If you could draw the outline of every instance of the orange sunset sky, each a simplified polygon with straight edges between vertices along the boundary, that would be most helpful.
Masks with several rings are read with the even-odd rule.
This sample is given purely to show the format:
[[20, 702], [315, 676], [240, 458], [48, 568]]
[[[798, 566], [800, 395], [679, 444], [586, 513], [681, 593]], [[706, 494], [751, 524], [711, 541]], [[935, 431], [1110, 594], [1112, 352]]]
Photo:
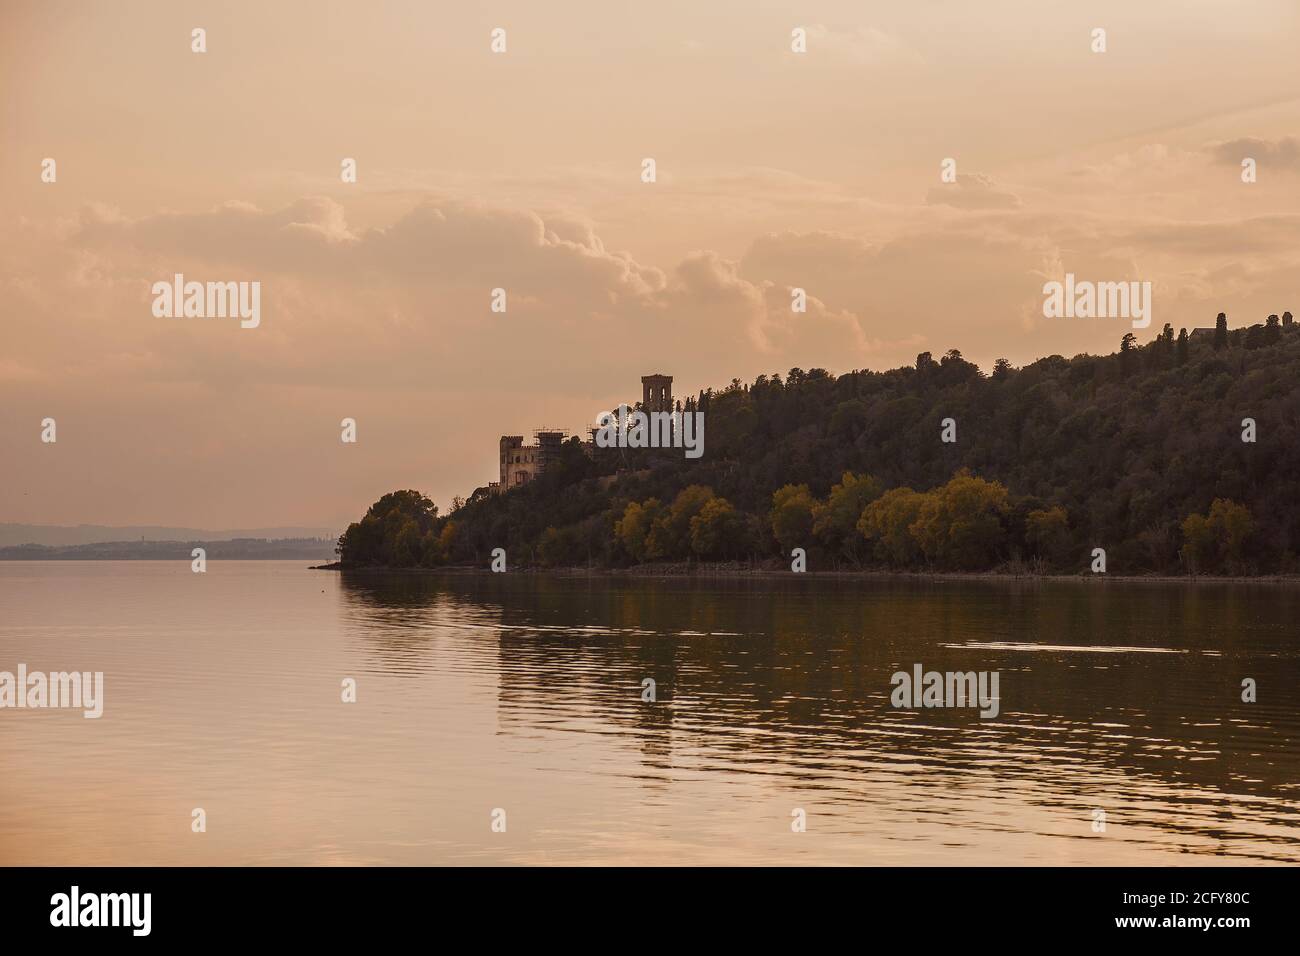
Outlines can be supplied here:
[[[1125, 319], [1043, 319], [1043, 282], [1063, 277], [1153, 282], [1153, 327], [1208, 326], [1222, 309], [1235, 328], [1300, 304], [1300, 5], [1290, 0], [755, 2], [36, 2], [0, 3], [0, 469], [0, 521], [243, 527], [298, 524], [342, 526], [388, 489], [417, 487], [442, 505], [497, 477], [497, 436], [552, 425], [577, 429], [620, 400], [638, 399], [642, 373], [672, 373], [678, 395], [790, 368], [886, 369], [955, 347], [987, 370], [998, 355], [1020, 364], [1048, 354], [1113, 351], [1129, 325]], [[187, 279], [262, 283], [262, 323], [154, 317], [150, 287], [180, 271]], [[339, 442], [342, 418], [358, 420], [358, 443]], [[791, 312], [790, 288], [807, 289], [808, 312]], [[507, 289], [508, 312], [489, 311], [492, 288]], [[43, 418], [57, 419], [58, 443], [39, 441]], [[344, 157], [357, 159], [358, 183], [339, 181]], [[1258, 182], [1241, 182], [1242, 157], [1258, 161]], [[958, 183], [939, 182], [944, 158], [957, 160]], [[507, 53], [489, 50], [493, 27], [506, 29]], [[807, 54], [790, 51], [793, 28], [807, 30]], [[192, 28], [206, 29], [207, 53], [191, 53]], [[640, 181], [644, 157], [656, 159], [658, 182]], [[57, 182], [41, 182], [43, 159], [56, 159]], [[1107, 52], [1091, 52], [1095, 27], [1107, 30]]]

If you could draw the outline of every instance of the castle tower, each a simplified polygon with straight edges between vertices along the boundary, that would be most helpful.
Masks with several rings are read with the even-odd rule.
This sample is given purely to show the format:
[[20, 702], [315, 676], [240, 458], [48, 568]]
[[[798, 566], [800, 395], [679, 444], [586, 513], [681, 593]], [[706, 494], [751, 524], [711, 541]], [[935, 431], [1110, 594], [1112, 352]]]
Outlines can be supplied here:
[[642, 406], [644, 411], [648, 413], [659, 412], [672, 412], [674, 407], [671, 388], [673, 377], [659, 374], [642, 376], [643, 394]]
[[510, 466], [516, 464], [516, 458], [520, 456], [522, 452], [523, 436], [501, 436], [499, 445], [500, 449], [500, 486], [503, 490], [511, 487], [510, 478], [512, 470]]
[[536, 444], [537, 449], [536, 453], [537, 473], [542, 473], [551, 465], [559, 460], [565, 436], [564, 431], [544, 429], [535, 432]]

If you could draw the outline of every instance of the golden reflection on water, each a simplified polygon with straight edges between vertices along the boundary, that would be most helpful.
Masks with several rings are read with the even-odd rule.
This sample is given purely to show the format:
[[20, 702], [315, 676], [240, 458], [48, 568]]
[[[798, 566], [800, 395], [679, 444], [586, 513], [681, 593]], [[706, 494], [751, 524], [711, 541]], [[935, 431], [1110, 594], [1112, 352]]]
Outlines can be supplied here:
[[[299, 562], [230, 562], [193, 576], [187, 563], [0, 563], [0, 668], [104, 670], [106, 716], [93, 722], [67, 711], [0, 711], [0, 863], [584, 863], [1089, 864], [1298, 862], [1299, 660], [1294, 629], [1300, 590], [1292, 587], [870, 580], [663, 581], [518, 575], [344, 575], [306, 571]], [[890, 705], [890, 675], [920, 662], [927, 670], [998, 670], [1001, 711], [993, 720], [966, 709], [897, 710]], [[358, 703], [341, 703], [340, 681], [357, 680]], [[206, 809], [208, 832], [190, 832], [192, 808]], [[1258, 702], [1241, 702], [1242, 678], [1258, 681]], [[790, 832], [793, 809], [807, 811], [807, 833]], [[491, 832], [492, 809], [506, 810], [507, 832]], [[656, 703], [642, 702], [644, 679], [656, 681]], [[1106, 810], [1106, 832], [1093, 832], [1093, 810]]]

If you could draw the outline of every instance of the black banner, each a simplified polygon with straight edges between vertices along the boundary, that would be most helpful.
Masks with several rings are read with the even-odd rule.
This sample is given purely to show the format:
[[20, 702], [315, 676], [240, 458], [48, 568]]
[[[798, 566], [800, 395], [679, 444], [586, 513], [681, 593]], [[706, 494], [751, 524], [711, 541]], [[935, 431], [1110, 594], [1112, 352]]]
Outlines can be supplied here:
[[1095, 938], [1186, 941], [1194, 935], [1228, 945], [1261, 931], [1278, 933], [1294, 921], [1289, 906], [1297, 887], [1295, 870], [1282, 868], [984, 869], [629, 869], [603, 870], [441, 869], [43, 868], [1, 870], [0, 912], [7, 941], [34, 939], [55, 944], [75, 933], [77, 941], [160, 942], [166, 944], [282, 940], [296, 943], [401, 940], [429, 928], [483, 934], [484, 942], [530, 937], [536, 946], [548, 932], [667, 943], [687, 924], [701, 924], [733, 941], [789, 934], [830, 939], [850, 931], [854, 937], [977, 941], [992, 927], [1054, 934], [1061, 939]]

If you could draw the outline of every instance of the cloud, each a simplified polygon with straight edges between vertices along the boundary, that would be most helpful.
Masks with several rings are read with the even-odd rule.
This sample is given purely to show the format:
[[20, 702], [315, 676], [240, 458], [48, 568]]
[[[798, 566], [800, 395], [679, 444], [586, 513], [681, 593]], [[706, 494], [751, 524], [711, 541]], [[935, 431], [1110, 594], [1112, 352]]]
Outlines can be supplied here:
[[814, 295], [807, 295], [805, 312], [795, 312], [792, 305], [794, 287], [764, 279], [751, 280], [740, 274], [740, 263], [727, 260], [712, 252], [700, 252], [689, 257], [678, 266], [665, 306], [689, 314], [707, 313], [711, 318], [723, 317], [724, 325], [743, 329], [746, 339], [762, 358], [796, 365], [795, 356], [808, 365], [837, 365], [847, 357], [863, 359], [875, 346], [866, 338], [857, 315], [845, 309], [832, 309]]
[[896, 35], [874, 27], [846, 28], [815, 24], [807, 27], [808, 56], [828, 53], [835, 58], [848, 61], [858, 65], [900, 65], [904, 63], [921, 63], [922, 58], [918, 51], [909, 46]]
[[1021, 236], [989, 223], [918, 223], [912, 230], [887, 241], [869, 242], [841, 234], [821, 233], [768, 235], [755, 241], [742, 260], [742, 275], [803, 287], [826, 304], [827, 310], [859, 315], [866, 335], [896, 361], [902, 358], [901, 350], [916, 345], [918, 335], [939, 349], [957, 346], [970, 351], [973, 344], [960, 329], [978, 327], [980, 337], [1001, 345], [1020, 332], [1013, 318], [1038, 294], [1042, 284], [1033, 277], [1057, 254], [1051, 243], [1032, 233]]
[[[1161, 143], [1147, 143], [1133, 149], [1106, 157], [1105, 159], [1070, 168], [1066, 174], [1069, 179], [1084, 181], [1088, 189], [1095, 189], [1102, 185], [1111, 186], [1147, 176], [1166, 176], [1170, 174], [1175, 163], [1184, 158], [1186, 154]], [[1149, 188], [1149, 184], [1144, 184], [1144, 188]]]
[[[513, 391], [587, 390], [595, 383], [619, 381], [648, 363], [673, 367], [704, 382], [791, 364], [862, 364], [871, 348], [854, 314], [812, 298], [806, 313], [792, 313], [788, 289], [768, 279], [741, 276], [738, 263], [708, 249], [688, 255], [667, 271], [606, 247], [593, 223], [573, 213], [538, 214], [529, 210], [431, 198], [419, 201], [386, 225], [363, 230], [352, 227], [341, 203], [327, 198], [305, 198], [282, 208], [265, 210], [244, 202], [228, 202], [203, 212], [165, 212], [133, 219], [105, 206], [86, 206], [73, 226], [10, 237], [23, 251], [8, 282], [17, 288], [20, 275], [40, 275], [25, 304], [68, 349], [51, 365], [49, 351], [31, 343], [30, 354], [14, 358], [24, 368], [60, 369], [140, 381], [188, 382], [218, 388], [282, 385], [327, 388], [340, 381], [370, 388], [481, 387], [485, 372]], [[157, 320], [149, 309], [151, 285], [178, 272], [197, 281], [259, 281], [262, 285], [262, 327], [251, 332], [217, 321]], [[491, 289], [506, 289], [507, 313], [490, 312]]]
[[949, 183], [930, 189], [927, 195], [927, 203], [933, 205], [946, 205], [961, 209], [980, 210], [1013, 209], [1021, 207], [1021, 200], [1017, 195], [995, 183], [992, 178], [981, 173], [974, 172], [961, 174], [954, 183]]
[[1266, 139], [1250, 137], [1234, 139], [1207, 145], [1205, 150], [1217, 164], [1239, 166], [1244, 158], [1253, 158], [1261, 165], [1266, 164], [1271, 167], [1288, 170], [1300, 170], [1300, 138], [1288, 136], [1275, 139]]
[[[218, 390], [239, 387], [414, 389], [433, 394], [486, 388], [512, 395], [603, 394], [651, 364], [703, 385], [790, 367], [889, 367], [909, 360], [916, 350], [957, 347], [982, 365], [1001, 353], [1022, 361], [1046, 353], [1109, 349], [1112, 329], [1041, 322], [1041, 283], [1069, 271], [1095, 281], [1152, 280], [1161, 291], [1162, 320], [1194, 323], [1201, 312], [1239, 302], [1277, 301], [1270, 311], [1290, 307], [1287, 273], [1300, 259], [1300, 215], [1272, 215], [1220, 223], [1028, 210], [986, 175], [966, 174], [957, 201], [919, 205], [871, 239], [841, 231], [793, 229], [752, 238], [737, 257], [702, 248], [663, 268], [608, 246], [595, 222], [573, 211], [548, 212], [433, 197], [413, 201], [384, 224], [358, 229], [338, 200], [308, 197], [271, 210], [231, 201], [201, 212], [164, 212], [134, 218], [103, 206], [86, 207], [72, 224], [55, 228], [23, 223], [3, 238], [7, 259], [0, 280], [12, 307], [39, 324], [43, 336], [18, 337], [2, 379], [12, 384], [72, 374], [127, 383], [168, 382]], [[215, 322], [154, 319], [149, 287], [177, 272], [201, 281], [261, 280], [263, 326], [254, 332]], [[508, 311], [500, 315], [488, 309], [494, 287], [507, 290]], [[791, 289], [806, 289], [807, 312], [791, 311]], [[1168, 313], [1175, 303], [1190, 319]]]

